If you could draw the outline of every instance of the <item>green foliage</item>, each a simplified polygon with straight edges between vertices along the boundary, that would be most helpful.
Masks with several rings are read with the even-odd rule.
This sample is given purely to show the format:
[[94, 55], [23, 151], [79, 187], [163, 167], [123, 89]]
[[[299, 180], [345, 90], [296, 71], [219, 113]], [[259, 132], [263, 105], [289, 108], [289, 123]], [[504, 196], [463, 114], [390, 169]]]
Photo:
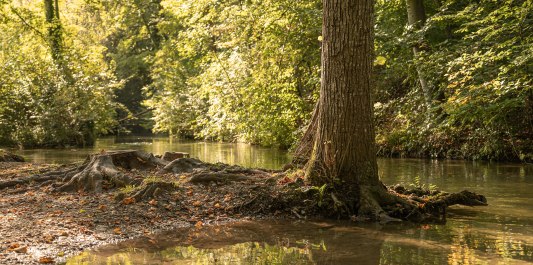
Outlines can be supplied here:
[[101, 54], [95, 53], [99, 51], [98, 44], [88, 42], [81, 45], [73, 36], [76, 31], [75, 27], [64, 27], [65, 33], [64, 44], [67, 48], [63, 50], [61, 63], [52, 54], [50, 44], [45, 33], [44, 12], [39, 5], [24, 7], [5, 2], [0, 9], [2, 21], [0, 28], [2, 32], [0, 60], [0, 143], [34, 146], [92, 145], [97, 134], [106, 132], [108, 128], [114, 124], [114, 105], [111, 92], [121, 84], [107, 71]]
[[[0, 1], [0, 123], [0, 144], [65, 146], [90, 144], [96, 135], [123, 128], [140, 131], [147, 128], [184, 137], [224, 141], [239, 141], [286, 148], [294, 144], [303, 132], [317, 98], [320, 84], [321, 1], [251, 0], [244, 1], [222, 0], [166, 0], [76, 1], [59, 1], [60, 19], [46, 22], [43, 2], [23, 4], [16, 1]], [[375, 117], [379, 154], [389, 156], [444, 157], [482, 159], [533, 160], [533, 3], [529, 0], [425, 1], [427, 21], [421, 28], [408, 26], [405, 0], [377, 0], [376, 4]], [[432, 107], [428, 110], [419, 81], [419, 69], [434, 93]], [[418, 53], [415, 59], [412, 48], [416, 45]]]
[[295, 133], [307, 120], [319, 86], [319, 46], [321, 5], [315, 1], [205, 1], [164, 1], [165, 20], [160, 23], [160, 32], [167, 37], [156, 57], [152, 75], [154, 82], [147, 90], [150, 99], [145, 103], [155, 109], [156, 131], [166, 131], [177, 134], [215, 140], [240, 141], [287, 147], [294, 143], [299, 135]]
[[[391, 16], [395, 1], [378, 4], [378, 29], [377, 40], [378, 54], [388, 58], [402, 58], [399, 63], [393, 59], [388, 59], [386, 69], [378, 68], [379, 82], [376, 108], [377, 130], [377, 141], [382, 155], [396, 155], [488, 159], [516, 159], [533, 160], [533, 92], [532, 88], [533, 56], [533, 6], [531, 1], [482, 1], [470, 2], [450, 0], [441, 4], [428, 1], [428, 21], [422, 30], [413, 33], [408, 28], [400, 32], [398, 25], [393, 29], [379, 25], [391, 25], [398, 19]], [[424, 110], [422, 95], [411, 63], [403, 67], [413, 42], [422, 43], [423, 48], [418, 60], [436, 91], [434, 110]], [[434, 118], [428, 120], [427, 112], [435, 113]]]
[[327, 184], [325, 184], [319, 187], [317, 186], [312, 186], [311, 188], [312, 190], [316, 190], [318, 193], [318, 200], [317, 204], [320, 208], [323, 204], [323, 197], [325, 193], [326, 187], [327, 189]]

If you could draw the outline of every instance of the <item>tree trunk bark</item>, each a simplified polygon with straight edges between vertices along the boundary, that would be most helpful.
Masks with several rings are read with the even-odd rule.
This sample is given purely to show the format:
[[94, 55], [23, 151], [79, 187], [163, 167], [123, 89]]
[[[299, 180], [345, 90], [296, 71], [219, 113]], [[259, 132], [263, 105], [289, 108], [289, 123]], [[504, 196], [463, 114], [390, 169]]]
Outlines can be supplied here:
[[323, 29], [321, 90], [318, 106], [318, 122], [311, 156], [306, 166], [306, 178], [315, 185], [329, 184], [337, 193], [332, 195], [334, 201], [340, 201], [346, 210], [358, 212], [380, 211], [379, 202], [375, 199], [387, 191], [378, 179], [373, 118], [373, 105], [371, 96], [372, 82], [371, 78], [374, 54], [373, 13], [374, 0], [324, 0]]
[[[408, 19], [409, 26], [414, 30], [418, 30], [422, 28], [426, 21], [426, 15], [423, 0], [406, 0], [407, 11]], [[425, 76], [424, 71], [421, 65], [416, 61], [421, 51], [419, 42], [412, 47], [414, 59], [420, 85], [424, 94], [424, 99], [428, 113], [430, 112], [433, 104], [433, 92], [431, 86], [428, 82]]]

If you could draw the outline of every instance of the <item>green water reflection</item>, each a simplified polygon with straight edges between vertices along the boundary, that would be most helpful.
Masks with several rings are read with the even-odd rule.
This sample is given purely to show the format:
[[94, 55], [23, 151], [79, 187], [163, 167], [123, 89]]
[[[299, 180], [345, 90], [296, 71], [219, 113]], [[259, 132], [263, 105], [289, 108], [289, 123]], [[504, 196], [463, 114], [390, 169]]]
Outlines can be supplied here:
[[[473, 190], [486, 196], [490, 204], [487, 208], [453, 207], [448, 211], [448, 224], [423, 226], [408, 224], [400, 224], [386, 226], [328, 222], [283, 223], [245, 223], [205, 228], [201, 230], [189, 229], [168, 232], [153, 239], [139, 239], [101, 248], [70, 259], [68, 264], [529, 264], [533, 263], [533, 165], [476, 162], [466, 161], [447, 161], [408, 159], [379, 159], [378, 164], [381, 178], [386, 184], [419, 182], [424, 185], [435, 184], [440, 189], [450, 191]], [[99, 140], [94, 148], [73, 150], [25, 150], [18, 153], [33, 161], [66, 163], [84, 159], [87, 154], [106, 149], [141, 149], [158, 154], [168, 151], [182, 151], [209, 162], [222, 162], [254, 167], [279, 168], [291, 159], [284, 151], [241, 144], [186, 142], [157, 137], [128, 137], [120, 139], [108, 138]]]
[[420, 226], [411, 224], [379, 225], [355, 225], [342, 222], [270, 222], [247, 222], [228, 225], [186, 229], [171, 231], [158, 235], [155, 239], [144, 238], [129, 241], [87, 252], [68, 260], [66, 264], [527, 264], [533, 260], [531, 241], [519, 238], [492, 236], [472, 227], [464, 227], [453, 222], [444, 226]]
[[273, 169], [280, 168], [289, 161], [289, 157], [286, 152], [275, 148], [265, 148], [242, 143], [226, 143], [208, 142], [188, 141], [165, 137], [138, 136], [118, 137], [101, 138], [97, 140], [94, 147], [88, 148], [58, 149], [37, 149], [15, 150], [15, 153], [22, 155], [28, 160], [33, 162], [60, 163], [69, 163], [84, 160], [90, 154], [99, 152], [102, 150], [127, 150], [129, 149], [142, 150], [156, 154], [162, 154], [166, 151], [177, 151], [190, 153], [192, 157], [196, 157], [203, 161], [215, 163], [220, 162], [231, 164], [237, 164], [249, 167], [259, 167]]

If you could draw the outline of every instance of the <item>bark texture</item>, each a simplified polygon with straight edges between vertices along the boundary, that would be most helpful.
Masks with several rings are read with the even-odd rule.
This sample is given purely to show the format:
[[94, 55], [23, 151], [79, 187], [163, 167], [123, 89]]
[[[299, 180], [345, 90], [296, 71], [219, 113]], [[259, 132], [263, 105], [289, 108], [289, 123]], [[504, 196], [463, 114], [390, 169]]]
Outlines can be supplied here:
[[322, 82], [320, 94], [318, 116], [318, 124], [311, 159], [308, 163], [308, 176], [314, 183], [328, 183], [330, 179], [338, 178], [352, 183], [374, 185], [378, 184], [376, 156], [374, 142], [373, 109], [371, 94], [372, 83], [371, 78], [373, 59], [373, 1], [369, 0], [324, 0], [322, 62]]
[[374, 0], [324, 0], [323, 5], [322, 79], [318, 111], [317, 126], [312, 153], [306, 167], [306, 178], [315, 185], [327, 184], [335, 188], [331, 194], [335, 207], [345, 214], [357, 214], [374, 217], [384, 213], [379, 204], [390, 197], [378, 178], [375, 145], [375, 135], [373, 122], [372, 85], [372, 72], [374, 53], [373, 12]]

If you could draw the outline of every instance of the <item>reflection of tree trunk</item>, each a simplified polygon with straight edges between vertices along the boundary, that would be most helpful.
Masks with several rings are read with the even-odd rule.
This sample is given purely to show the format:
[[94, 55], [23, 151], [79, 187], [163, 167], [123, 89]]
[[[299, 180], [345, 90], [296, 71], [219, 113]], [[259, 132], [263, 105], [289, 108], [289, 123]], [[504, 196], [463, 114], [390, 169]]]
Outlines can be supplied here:
[[[426, 20], [426, 15], [423, 0], [406, 0], [408, 20], [409, 25], [413, 30], [417, 30], [421, 29], [424, 25]], [[433, 92], [431, 86], [428, 82], [425, 76], [424, 71], [421, 65], [416, 61], [419, 56], [421, 50], [419, 42], [412, 47], [414, 59], [420, 85], [424, 94], [424, 98], [426, 106], [429, 112], [432, 106], [433, 96]]]

